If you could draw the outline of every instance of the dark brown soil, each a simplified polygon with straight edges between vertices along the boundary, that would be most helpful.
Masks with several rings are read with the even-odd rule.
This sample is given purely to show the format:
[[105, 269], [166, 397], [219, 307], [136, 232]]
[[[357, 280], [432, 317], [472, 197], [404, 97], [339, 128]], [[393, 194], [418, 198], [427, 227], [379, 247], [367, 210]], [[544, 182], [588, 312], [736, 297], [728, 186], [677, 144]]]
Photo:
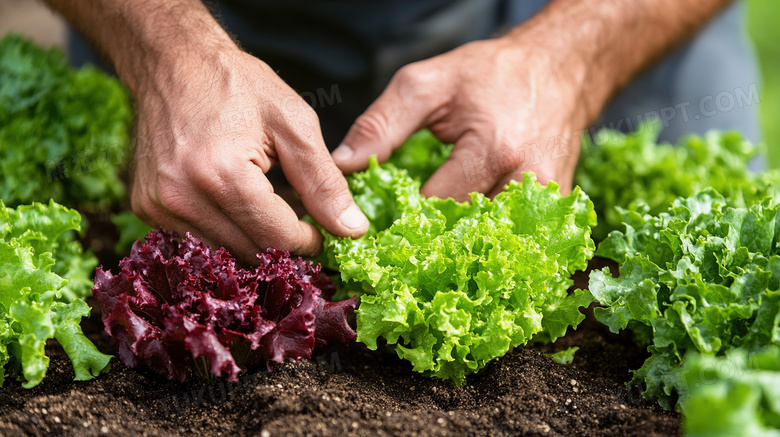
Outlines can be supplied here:
[[[115, 359], [110, 372], [88, 382], [74, 382], [72, 370], [61, 348], [54, 342], [47, 348], [52, 360], [47, 378], [38, 387], [28, 390], [9, 380], [0, 391], [0, 435], [270, 435], [418, 435], [422, 436], [473, 435], [542, 435], [546, 436], [603, 435], [673, 435], [679, 432], [679, 417], [643, 399], [639, 392], [625, 387], [630, 370], [639, 367], [646, 355], [624, 335], [613, 335], [589, 317], [577, 331], [573, 331], [553, 345], [517, 349], [488, 366], [482, 374], [470, 378], [466, 387], [457, 388], [448, 382], [426, 378], [412, 371], [409, 364], [387, 351], [371, 352], [359, 344], [320, 353], [315, 359], [279, 366], [271, 373], [256, 369], [232, 385], [221, 380], [183, 384], [170, 382], [142, 369], [129, 369]], [[82, 323], [88, 335], [104, 352], [113, 352], [110, 340], [102, 332], [99, 317], [95, 315]], [[581, 346], [571, 365], [559, 365], [543, 354], [573, 345]]]

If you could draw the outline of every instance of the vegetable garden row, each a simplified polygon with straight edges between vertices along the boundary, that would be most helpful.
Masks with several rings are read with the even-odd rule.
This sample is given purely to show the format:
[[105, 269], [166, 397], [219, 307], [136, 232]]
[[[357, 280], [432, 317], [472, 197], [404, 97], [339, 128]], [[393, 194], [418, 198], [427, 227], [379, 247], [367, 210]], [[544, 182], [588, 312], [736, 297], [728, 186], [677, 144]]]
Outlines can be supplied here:
[[[368, 169], [347, 178], [352, 194], [371, 222], [367, 235], [353, 241], [325, 234], [324, 252], [317, 260], [305, 261], [273, 248], [258, 255], [258, 267], [240, 266], [225, 249], [209, 248], [196, 238], [147, 228], [127, 210], [123, 178], [130, 155], [131, 110], [126, 92], [117, 81], [92, 68], [70, 70], [59, 50], [44, 50], [14, 35], [0, 40], [0, 336], [0, 382], [32, 388], [43, 382], [49, 367], [46, 342], [55, 338], [70, 359], [77, 381], [104, 377], [112, 357], [100, 352], [81, 331], [80, 323], [91, 311], [85, 299], [94, 296], [107, 334], [113, 337], [120, 366], [138, 367], [179, 382], [223, 377], [236, 382], [245, 371], [298, 360], [357, 341], [371, 350], [388, 348], [424, 375], [467, 387], [516, 347], [557, 341], [586, 319], [582, 309], [595, 305], [593, 316], [613, 332], [627, 331], [648, 356], [629, 383], [666, 409], [680, 411], [688, 434], [719, 432], [725, 435], [776, 435], [780, 427], [780, 200], [773, 186], [776, 174], [747, 172], [747, 163], [762, 152], [731, 131], [684, 138], [678, 145], [656, 144], [657, 124], [648, 122], [631, 135], [603, 130], [584, 146], [572, 193], [562, 196], [555, 182], [543, 187], [530, 172], [492, 200], [474, 192], [465, 203], [421, 196], [418, 189], [452, 150], [425, 131], [417, 133], [384, 164], [372, 160]], [[128, 255], [117, 265], [97, 266], [97, 257], [82, 248], [79, 233], [89, 226], [78, 213], [110, 212], [122, 235], [116, 251]], [[620, 267], [616, 277], [607, 269], [590, 271], [588, 288], [573, 287], [572, 274], [586, 270], [593, 256], [611, 259]], [[575, 345], [553, 356], [558, 363], [571, 362], [578, 350]]]

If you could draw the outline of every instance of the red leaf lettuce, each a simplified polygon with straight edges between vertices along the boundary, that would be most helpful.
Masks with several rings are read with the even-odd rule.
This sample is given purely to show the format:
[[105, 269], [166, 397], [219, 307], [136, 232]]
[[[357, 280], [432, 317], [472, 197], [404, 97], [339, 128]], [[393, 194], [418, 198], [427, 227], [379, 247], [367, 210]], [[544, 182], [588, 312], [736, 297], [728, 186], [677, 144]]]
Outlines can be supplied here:
[[121, 360], [130, 367], [143, 365], [173, 380], [188, 381], [193, 368], [218, 376], [225, 374], [234, 382], [247, 359], [269, 363], [310, 358], [313, 350], [335, 340], [346, 344], [357, 336], [347, 323], [347, 311], [355, 309], [355, 299], [336, 303], [325, 301], [336, 290], [333, 281], [319, 271], [321, 266], [290, 257], [286, 251], [271, 249], [259, 255], [260, 265], [250, 270], [237, 268], [234, 258], [223, 248], [213, 251], [200, 240], [189, 235], [177, 242], [176, 234], [154, 229], [145, 237], [145, 242], [136, 241], [129, 256], [120, 262], [121, 273], [115, 275], [98, 267], [93, 292], [102, 309], [105, 329], [115, 339]]

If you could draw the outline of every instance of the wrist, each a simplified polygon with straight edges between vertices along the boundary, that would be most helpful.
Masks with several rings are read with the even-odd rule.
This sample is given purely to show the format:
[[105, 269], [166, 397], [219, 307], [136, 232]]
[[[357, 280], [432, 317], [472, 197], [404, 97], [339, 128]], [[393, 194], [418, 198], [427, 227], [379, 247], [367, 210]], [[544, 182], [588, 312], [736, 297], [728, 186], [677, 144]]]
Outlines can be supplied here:
[[537, 79], [535, 87], [543, 90], [544, 98], [556, 101], [562, 112], [570, 114], [563, 119], [574, 128], [582, 128], [593, 122], [608, 99], [605, 79], [597, 76], [598, 82], [593, 81], [594, 72], [588, 61], [588, 57], [568, 41], [553, 32], [537, 28], [524, 28], [522, 26], [501, 38], [504, 52], [515, 60], [516, 70], [521, 75], [526, 75], [533, 71]]
[[[125, 74], [119, 73], [121, 77], [133, 94], [139, 100], [150, 94], [167, 94], [176, 95], [183, 98], [192, 93], [200, 94], [206, 90], [202, 87], [207, 86], [212, 88], [226, 79], [233, 69], [229, 66], [246, 54], [234, 44], [215, 44], [200, 42], [181, 46], [179, 50], [167, 48], [163, 51], [151, 54], [144, 60], [135, 61]], [[208, 79], [209, 85], [203, 82]], [[212, 89], [207, 91], [216, 91]]]
[[194, 10], [189, 4], [185, 10], [177, 10], [174, 2], [170, 2], [168, 7], [159, 9], [151, 20], [144, 18], [144, 11], [137, 10], [119, 12], [128, 20], [125, 24], [128, 29], [125, 37], [116, 43], [124, 45], [112, 47], [108, 50], [118, 75], [136, 97], [154, 84], [167, 81], [180, 82], [200, 68], [219, 65], [223, 58], [240, 51], [237, 45], [202, 5]]
[[595, 121], [614, 94], [622, 88], [633, 76], [638, 68], [634, 59], [614, 59], [620, 56], [623, 39], [615, 39], [619, 27], [624, 25], [627, 18], [613, 8], [594, 7], [579, 1], [559, 1], [553, 3], [526, 23], [516, 28], [505, 36], [513, 44], [520, 44], [546, 54], [549, 59], [550, 70], [549, 74], [566, 83], [570, 91], [576, 95], [576, 113], [574, 117], [575, 124], [583, 127]]

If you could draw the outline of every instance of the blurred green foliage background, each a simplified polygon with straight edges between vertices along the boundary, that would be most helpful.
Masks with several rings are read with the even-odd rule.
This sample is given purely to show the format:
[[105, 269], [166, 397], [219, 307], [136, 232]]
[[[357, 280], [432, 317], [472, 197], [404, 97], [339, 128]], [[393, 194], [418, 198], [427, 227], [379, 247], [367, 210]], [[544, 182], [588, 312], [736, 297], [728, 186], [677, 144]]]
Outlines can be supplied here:
[[780, 0], [747, 0], [747, 16], [749, 33], [754, 43], [759, 59], [762, 82], [759, 94], [761, 100], [759, 105], [763, 135], [763, 140], [767, 147], [770, 168], [780, 168], [780, 124], [778, 120], [780, 116], [780, 26], [777, 21], [780, 17]]

